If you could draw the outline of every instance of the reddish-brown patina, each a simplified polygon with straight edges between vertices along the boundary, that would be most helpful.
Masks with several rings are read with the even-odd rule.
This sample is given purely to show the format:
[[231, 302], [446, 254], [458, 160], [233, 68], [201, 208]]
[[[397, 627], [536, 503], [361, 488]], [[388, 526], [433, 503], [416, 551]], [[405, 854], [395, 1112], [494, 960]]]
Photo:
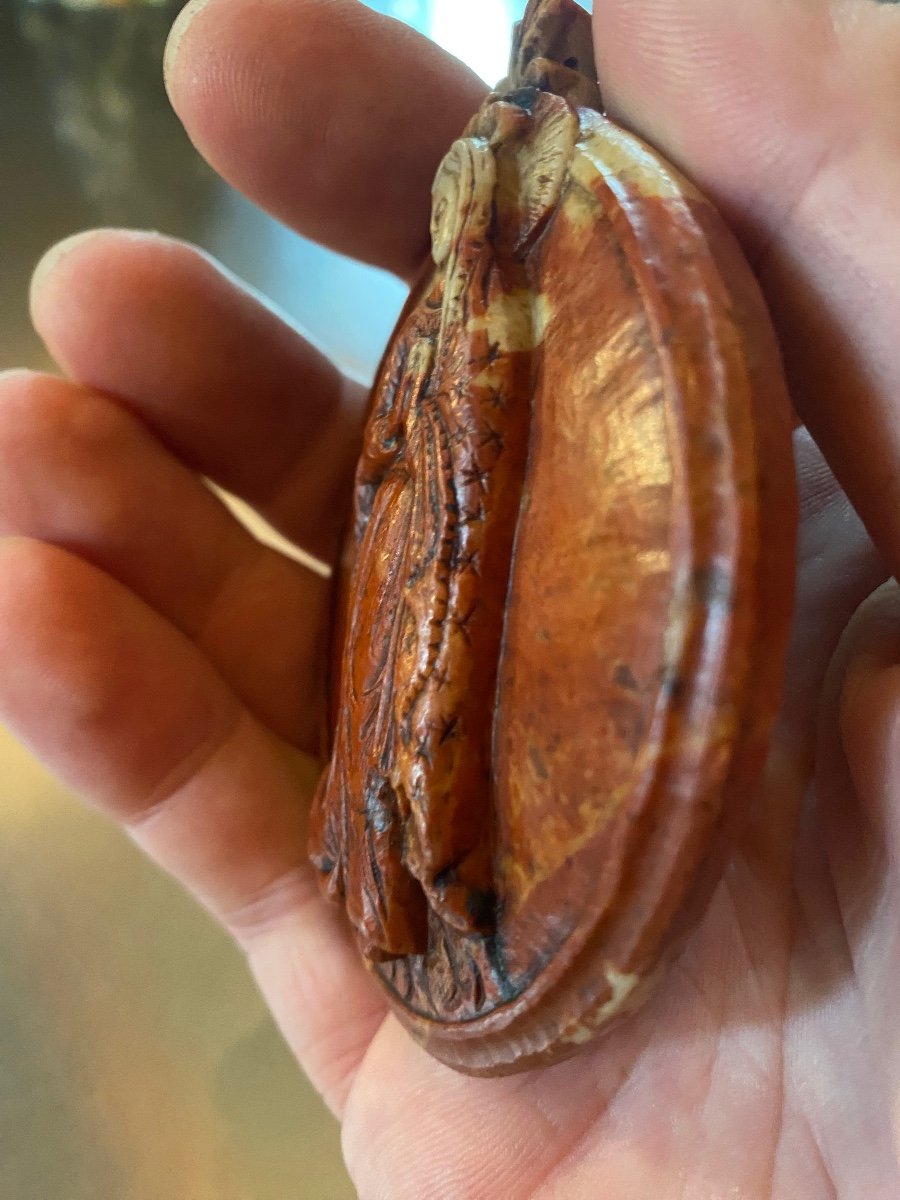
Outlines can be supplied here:
[[510, 79], [492, 94], [446, 158], [435, 185], [433, 259], [411, 297], [376, 382], [356, 484], [354, 517], [339, 585], [330, 760], [315, 801], [312, 854], [331, 894], [344, 900], [362, 951], [410, 1031], [439, 1058], [470, 1073], [505, 1073], [568, 1054], [639, 1002], [713, 886], [741, 814], [751, 803], [777, 706], [791, 605], [795, 516], [789, 409], [774, 339], [751, 273], [711, 205], [643, 143], [599, 115], [587, 15], [569, 0], [534, 0], [520, 29]]

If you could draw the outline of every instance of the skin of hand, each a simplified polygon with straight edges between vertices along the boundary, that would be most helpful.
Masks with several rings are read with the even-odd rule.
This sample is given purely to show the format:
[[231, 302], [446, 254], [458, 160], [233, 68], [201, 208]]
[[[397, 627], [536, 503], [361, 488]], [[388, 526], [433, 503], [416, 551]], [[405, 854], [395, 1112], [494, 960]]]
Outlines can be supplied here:
[[[600, 73], [611, 114], [653, 142], [721, 206], [759, 276], [778, 328], [800, 419], [795, 446], [803, 499], [798, 606], [786, 694], [764, 785], [744, 836], [702, 922], [646, 1009], [573, 1061], [504, 1080], [467, 1080], [432, 1061], [401, 1031], [358, 961], [339, 914], [321, 899], [306, 856], [303, 804], [317, 771], [311, 753], [320, 716], [316, 666], [325, 626], [327, 582], [250, 538], [203, 482], [204, 476], [243, 497], [297, 545], [332, 560], [355, 457], [364, 395], [286, 324], [196, 249], [158, 236], [101, 230], [61, 244], [37, 268], [32, 297], [34, 321], [65, 377], [11, 371], [0, 379], [0, 716], [70, 786], [111, 817], [199, 898], [238, 940], [291, 1048], [343, 1123], [345, 1158], [363, 1200], [603, 1197], [612, 1199], [896, 1198], [900, 1056], [895, 997], [900, 958], [900, 601], [891, 577], [900, 559], [900, 226], [894, 214], [899, 191], [900, 7], [858, 0], [596, 0], [594, 17]], [[224, 177], [302, 233], [410, 279], [427, 251], [429, 189], [435, 167], [484, 92], [465, 68], [407, 29], [351, 0], [210, 0], [190, 5], [174, 27], [166, 63], [170, 97], [195, 144]]]

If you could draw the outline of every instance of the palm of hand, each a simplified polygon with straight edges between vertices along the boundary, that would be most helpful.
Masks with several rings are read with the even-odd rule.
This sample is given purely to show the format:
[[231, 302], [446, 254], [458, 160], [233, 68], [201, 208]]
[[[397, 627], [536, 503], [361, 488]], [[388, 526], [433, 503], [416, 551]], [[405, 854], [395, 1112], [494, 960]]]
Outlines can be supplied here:
[[[765, 3], [739, 14], [721, 0], [599, 4], [595, 21], [608, 103], [717, 197], [744, 238], [779, 324], [798, 407], [878, 543], [879, 558], [805, 433], [797, 434], [805, 508], [798, 611], [786, 701], [760, 806], [706, 917], [646, 1011], [585, 1054], [549, 1070], [507, 1080], [468, 1081], [431, 1062], [398, 1028], [357, 962], [338, 917], [320, 902], [306, 864], [295, 799], [317, 715], [309, 681], [325, 608], [326, 585], [284, 558], [254, 546], [195, 478], [199, 470], [245, 496], [302, 546], [331, 554], [361, 397], [294, 335], [184, 246], [105, 233], [79, 244], [36, 282], [35, 321], [76, 384], [20, 375], [6, 378], [0, 436], [19, 450], [0, 499], [3, 544], [1, 712], [64, 777], [128, 826], [149, 852], [193, 889], [240, 940], [293, 1049], [344, 1120], [347, 1158], [363, 1196], [698, 1196], [892, 1196], [898, 1188], [890, 1115], [897, 1090], [888, 972], [895, 950], [891, 725], [897, 694], [891, 668], [899, 611], [887, 591], [855, 621], [826, 681], [828, 662], [853, 611], [900, 557], [895, 470], [900, 454], [888, 406], [900, 365], [881, 312], [895, 310], [900, 244], [887, 222], [889, 113], [895, 112], [899, 14], [865, 0]], [[216, 0], [186, 33], [169, 83], [178, 109], [211, 162], [286, 218], [325, 241], [408, 274], [422, 254], [428, 177], [479, 94], [464, 72], [349, 2], [296, 1], [303, 23], [279, 5]], [[377, 102], [365, 146], [317, 65], [337, 45]], [[347, 173], [361, 164], [383, 184], [385, 212], [370, 211], [364, 232]], [[415, 119], [417, 94], [442, 115], [383, 163], [387, 136]], [[308, 104], [330, 136], [310, 135], [296, 115], [295, 78], [305, 78]], [[394, 38], [409, 95], [390, 92], [383, 51]], [[301, 146], [312, 166], [300, 183], [286, 166]], [[258, 92], [222, 88], [254, 71]], [[103, 335], [115, 311], [119, 336], [115, 355]], [[265, 81], [254, 51], [273, 56]], [[788, 71], [796, 44], [812, 49]], [[164, 364], [148, 347], [165, 341]]]

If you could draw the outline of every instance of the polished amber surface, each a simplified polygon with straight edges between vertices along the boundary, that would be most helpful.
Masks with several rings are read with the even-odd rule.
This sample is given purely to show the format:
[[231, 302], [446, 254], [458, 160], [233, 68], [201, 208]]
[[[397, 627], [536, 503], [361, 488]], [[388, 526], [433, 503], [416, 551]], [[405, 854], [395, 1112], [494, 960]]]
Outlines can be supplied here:
[[795, 517], [788, 403], [774, 339], [749, 269], [712, 206], [650, 148], [600, 115], [588, 16], [569, 0], [534, 0], [519, 32], [510, 78], [493, 93], [444, 161], [434, 187], [433, 254], [399, 324], [373, 394], [340, 587], [333, 679], [331, 762], [318, 791], [312, 851], [330, 893], [343, 899], [362, 951], [412, 1033], [442, 1060], [468, 1071], [499, 1074], [565, 1055], [625, 1013], [644, 996], [717, 876], [735, 820], [751, 798], [777, 705], [791, 603]]

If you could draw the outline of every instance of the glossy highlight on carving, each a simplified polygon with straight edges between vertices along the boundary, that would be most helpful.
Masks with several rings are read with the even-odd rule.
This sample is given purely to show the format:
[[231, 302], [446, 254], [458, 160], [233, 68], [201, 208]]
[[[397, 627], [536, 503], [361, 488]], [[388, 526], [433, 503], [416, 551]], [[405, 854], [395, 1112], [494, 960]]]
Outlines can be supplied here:
[[329, 893], [344, 903], [360, 948], [410, 1032], [443, 1061], [476, 1074], [517, 1070], [570, 1053], [640, 1001], [709, 895], [760, 772], [777, 703], [791, 604], [795, 515], [788, 403], [771, 328], [750, 272], [712, 206], [651, 149], [601, 116], [588, 15], [570, 0], [533, 0], [517, 33], [510, 77], [493, 92], [443, 161], [434, 186], [431, 259], [410, 297], [373, 389], [336, 602], [329, 762], [315, 799], [311, 853]]

